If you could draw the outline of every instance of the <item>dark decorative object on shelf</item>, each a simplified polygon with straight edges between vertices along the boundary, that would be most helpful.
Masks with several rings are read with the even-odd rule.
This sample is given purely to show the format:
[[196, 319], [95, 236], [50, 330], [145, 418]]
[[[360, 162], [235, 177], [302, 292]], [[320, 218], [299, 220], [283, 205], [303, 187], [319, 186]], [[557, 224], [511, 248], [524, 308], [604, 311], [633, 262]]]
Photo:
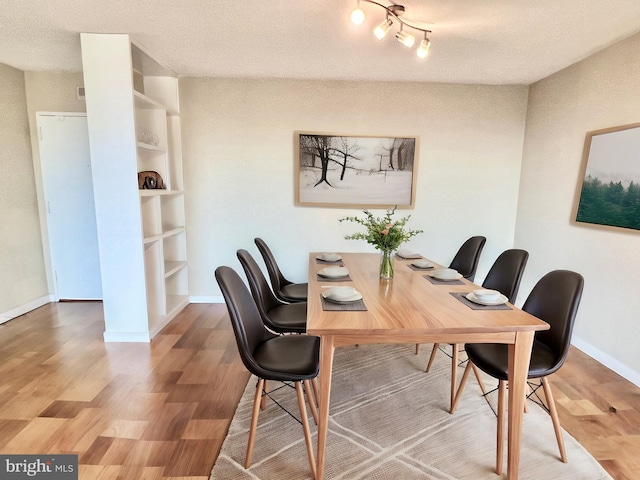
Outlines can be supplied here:
[[143, 171], [138, 173], [138, 183], [139, 189], [164, 189], [166, 188], [163, 181], [161, 176], [157, 172], [153, 171]]

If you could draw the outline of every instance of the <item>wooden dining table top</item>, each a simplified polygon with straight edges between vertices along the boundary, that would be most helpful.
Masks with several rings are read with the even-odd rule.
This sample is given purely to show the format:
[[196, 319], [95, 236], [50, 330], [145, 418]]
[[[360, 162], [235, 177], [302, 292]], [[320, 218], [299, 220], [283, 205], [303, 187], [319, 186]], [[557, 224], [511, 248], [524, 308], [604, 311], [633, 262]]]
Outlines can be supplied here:
[[[413, 260], [394, 259], [395, 277], [391, 280], [379, 279], [379, 253], [341, 253], [342, 260], [349, 273], [349, 280], [337, 282], [318, 277], [317, 272], [328, 266], [317, 261], [317, 251], [309, 254], [309, 277], [307, 309], [307, 334], [321, 336], [320, 358], [317, 461], [314, 476], [317, 480], [323, 480], [326, 454], [333, 357], [335, 348], [345, 345], [387, 343], [509, 343], [508, 432], [507, 478], [511, 480], [518, 480], [526, 379], [535, 331], [549, 329], [548, 324], [510, 304], [508, 309], [482, 308], [471, 308], [451, 293], [467, 293], [479, 288], [476, 284], [461, 278], [459, 282], [443, 282], [435, 285], [424, 276], [428, 271], [416, 271], [409, 267]], [[335, 285], [351, 285], [362, 295], [367, 311], [340, 310], [323, 310], [321, 292]]]
[[[318, 251], [309, 254], [309, 276], [307, 332], [313, 335], [342, 335], [407, 336], [426, 334], [469, 334], [471, 339], [477, 334], [481, 334], [483, 342], [512, 343], [511, 337], [518, 331], [548, 330], [548, 324], [510, 304], [510, 310], [483, 309], [473, 310], [450, 293], [468, 293], [480, 287], [462, 277], [462, 285], [451, 282], [433, 284], [423, 276], [434, 270], [415, 271], [408, 266], [414, 261], [395, 258], [395, 277], [391, 280], [379, 279], [379, 253], [340, 253], [343, 262], [349, 273], [350, 281], [327, 281], [313, 274], [331, 264], [317, 262]], [[368, 311], [323, 311], [321, 293], [327, 288], [339, 285], [352, 285], [361, 295]], [[436, 263], [435, 268], [443, 268]]]

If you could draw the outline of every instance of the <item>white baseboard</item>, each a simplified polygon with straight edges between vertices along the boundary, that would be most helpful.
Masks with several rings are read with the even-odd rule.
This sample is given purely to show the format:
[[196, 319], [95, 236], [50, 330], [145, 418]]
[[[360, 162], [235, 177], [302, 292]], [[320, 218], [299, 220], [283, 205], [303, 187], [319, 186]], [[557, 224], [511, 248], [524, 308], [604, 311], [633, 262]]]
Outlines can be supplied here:
[[0, 324], [25, 314], [42, 306], [46, 304], [50, 303], [54, 301], [54, 295], [45, 295], [8, 311], [0, 314]]
[[577, 348], [629, 381], [640, 387], [640, 373], [626, 365], [590, 344], [574, 336], [571, 343]]
[[191, 296], [189, 300], [190, 300], [190, 303], [224, 303], [224, 299], [221, 295], [219, 296]]

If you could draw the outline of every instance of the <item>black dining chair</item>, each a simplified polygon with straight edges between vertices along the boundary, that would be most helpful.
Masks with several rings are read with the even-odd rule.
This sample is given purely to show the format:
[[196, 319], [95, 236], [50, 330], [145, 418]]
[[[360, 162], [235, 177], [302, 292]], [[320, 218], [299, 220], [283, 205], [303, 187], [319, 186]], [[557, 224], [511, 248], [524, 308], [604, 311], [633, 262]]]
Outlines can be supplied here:
[[[505, 296], [510, 303], [515, 303], [521, 280], [529, 255], [527, 251], [519, 249], [510, 249], [501, 253], [494, 262], [482, 284], [482, 288], [496, 290]], [[452, 372], [451, 385], [450, 408], [453, 408], [453, 403], [455, 396], [457, 379], [458, 353], [460, 348], [460, 344], [452, 344]], [[436, 355], [440, 348], [440, 343], [435, 343], [425, 371], [429, 372]], [[484, 385], [480, 380], [480, 376], [475, 366], [472, 366], [477, 379], [485, 394]]]
[[242, 266], [245, 273], [254, 299], [263, 321], [268, 328], [277, 333], [305, 333], [307, 320], [307, 302], [287, 303], [276, 298], [260, 268], [255, 260], [248, 251], [241, 249], [237, 251], [237, 256]]
[[455, 255], [449, 267], [458, 271], [465, 278], [472, 282], [474, 281], [475, 276], [480, 256], [483, 248], [486, 242], [486, 238], [483, 236], [474, 236], [464, 242]]
[[[541, 379], [539, 384], [527, 382], [532, 391], [528, 396], [537, 395], [536, 390], [542, 386], [547, 402], [546, 408], [551, 416], [560, 453], [561, 460], [566, 463], [567, 459], [561, 429], [553, 396], [547, 377], [557, 371], [563, 364], [569, 352], [573, 328], [583, 289], [584, 281], [580, 274], [566, 270], [555, 270], [542, 277], [534, 287], [521, 309], [550, 324], [550, 329], [535, 333], [527, 379]], [[498, 389], [496, 473], [501, 474], [503, 463], [503, 427], [505, 412], [506, 383], [508, 379], [508, 346], [504, 344], [466, 344], [465, 348], [469, 361], [464, 373], [451, 410], [452, 414], [460, 399], [472, 364], [499, 381]]]
[[308, 456], [313, 478], [317, 475], [312, 443], [302, 385], [304, 384], [312, 413], [317, 418], [314, 401], [311, 397], [310, 380], [315, 379], [319, 371], [320, 338], [315, 336], [301, 335], [277, 335], [270, 332], [265, 328], [255, 302], [240, 276], [231, 267], [221, 266], [216, 269], [215, 276], [224, 297], [242, 361], [245, 366], [258, 380], [253, 405], [245, 463], [245, 468], [249, 468], [251, 460], [262, 396], [267, 394], [264, 390], [264, 385], [267, 380], [282, 382], [294, 382]]
[[308, 294], [308, 283], [294, 283], [284, 277], [271, 251], [265, 242], [260, 238], [255, 238], [254, 241], [258, 249], [264, 260], [271, 283], [273, 291], [276, 297], [281, 301], [289, 303], [300, 302], [306, 302]]

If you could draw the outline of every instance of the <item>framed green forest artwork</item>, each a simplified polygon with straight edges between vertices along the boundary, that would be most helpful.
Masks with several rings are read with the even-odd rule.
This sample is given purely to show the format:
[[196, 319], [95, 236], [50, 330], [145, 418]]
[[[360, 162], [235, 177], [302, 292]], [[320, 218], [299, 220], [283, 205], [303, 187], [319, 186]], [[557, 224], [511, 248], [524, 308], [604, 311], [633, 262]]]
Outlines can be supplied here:
[[640, 230], [640, 123], [587, 132], [583, 156], [583, 168], [575, 215], [576, 222], [613, 227]]

